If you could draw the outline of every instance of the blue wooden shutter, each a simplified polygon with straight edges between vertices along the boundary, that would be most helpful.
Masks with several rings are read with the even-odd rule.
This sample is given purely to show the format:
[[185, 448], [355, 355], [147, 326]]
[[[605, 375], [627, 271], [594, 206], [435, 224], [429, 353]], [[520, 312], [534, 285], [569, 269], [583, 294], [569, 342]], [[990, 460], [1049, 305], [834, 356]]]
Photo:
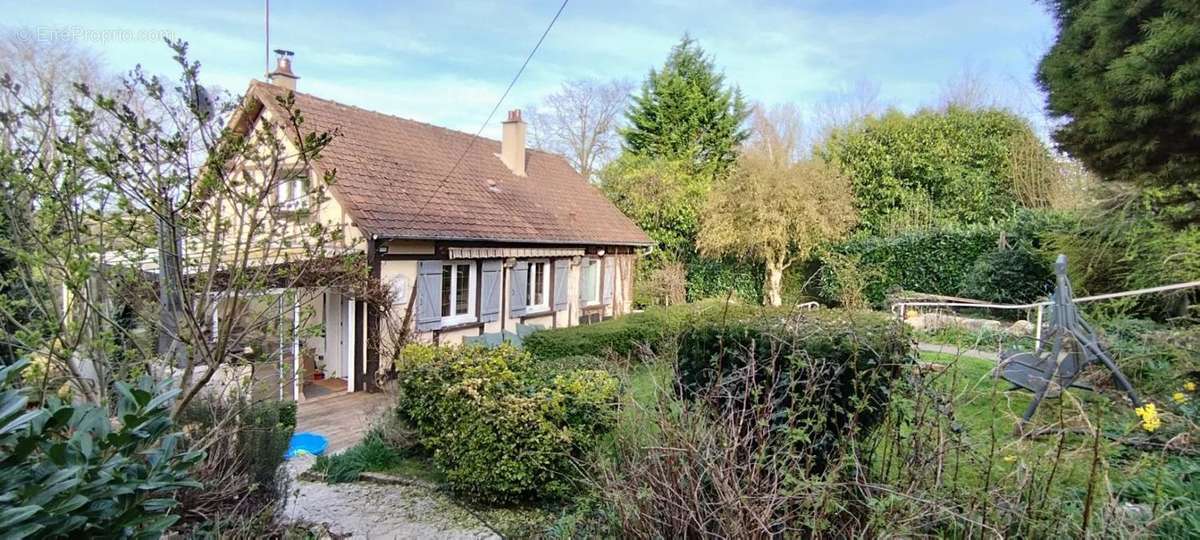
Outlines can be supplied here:
[[518, 317], [524, 314], [526, 305], [528, 284], [528, 262], [519, 261], [514, 264], [511, 272], [510, 295], [510, 316], [514, 317]]
[[607, 305], [612, 303], [613, 299], [613, 292], [615, 284], [615, 260], [607, 257], [601, 260], [601, 272], [604, 276], [603, 289], [603, 303]]
[[590, 259], [585, 258], [581, 260], [579, 268], [579, 275], [577, 293], [579, 304], [580, 306], [584, 305], [586, 296], [585, 294], [587, 283], [586, 278], [589, 266]]
[[500, 308], [502, 264], [499, 259], [482, 261], [482, 269], [480, 311], [480, 321], [485, 322], [492, 322], [498, 320]]
[[556, 312], [567, 308], [568, 304], [568, 293], [567, 280], [569, 273], [569, 261], [564, 259], [559, 259], [554, 262], [554, 308]]
[[442, 266], [441, 261], [418, 261], [418, 267], [416, 308], [417, 306], [417, 331], [429, 331], [438, 329], [441, 325], [441, 300]]

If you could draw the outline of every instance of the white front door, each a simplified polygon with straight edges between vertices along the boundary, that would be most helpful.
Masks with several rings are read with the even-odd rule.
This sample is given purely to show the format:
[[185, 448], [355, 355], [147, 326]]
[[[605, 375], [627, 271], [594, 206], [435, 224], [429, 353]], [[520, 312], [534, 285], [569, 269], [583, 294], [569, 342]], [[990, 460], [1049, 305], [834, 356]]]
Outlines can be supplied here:
[[346, 321], [345, 312], [345, 303], [341, 294], [334, 292], [326, 292], [324, 309], [325, 313], [324, 327], [325, 333], [325, 368], [329, 377], [345, 377], [347, 373], [345, 367], [347, 346], [345, 332]]

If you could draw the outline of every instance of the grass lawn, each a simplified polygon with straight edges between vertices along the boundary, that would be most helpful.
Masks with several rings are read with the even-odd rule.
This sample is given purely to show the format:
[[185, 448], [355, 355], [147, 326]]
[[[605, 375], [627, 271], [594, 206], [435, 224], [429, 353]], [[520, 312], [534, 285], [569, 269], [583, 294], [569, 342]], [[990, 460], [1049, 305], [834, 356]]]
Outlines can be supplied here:
[[1013, 388], [1009, 382], [993, 377], [994, 362], [987, 360], [941, 353], [922, 353], [921, 358], [925, 361], [946, 365], [946, 370], [936, 376], [933, 384], [948, 395], [955, 425], [960, 426], [962, 440], [971, 451], [969, 456], [960, 455], [956, 464], [960, 481], [975, 485], [1031, 470], [1054, 471], [1052, 493], [1062, 493], [1085, 489], [1092, 467], [1095, 440], [1089, 434], [1091, 426], [1099, 426], [1103, 435], [1099, 441], [1099, 469], [1107, 473], [1108, 481], [1115, 481], [1124, 475], [1125, 466], [1137, 462], [1138, 452], [1112, 440], [1117, 437], [1138, 436], [1140, 432], [1137, 416], [1128, 404], [1110, 399], [1112, 395], [1070, 388], [1062, 397], [1043, 400], [1027, 431], [1034, 432], [1044, 428], [1050, 432], [1040, 435], [1019, 437], [1015, 429], [1033, 396], [1030, 392]]

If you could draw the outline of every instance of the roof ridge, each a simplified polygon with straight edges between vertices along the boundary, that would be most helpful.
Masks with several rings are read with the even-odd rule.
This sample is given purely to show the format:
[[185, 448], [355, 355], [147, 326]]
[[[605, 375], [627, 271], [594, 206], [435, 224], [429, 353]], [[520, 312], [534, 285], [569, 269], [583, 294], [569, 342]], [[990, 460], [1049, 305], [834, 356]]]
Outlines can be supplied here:
[[[501, 143], [502, 141], [481, 135], [477, 135], [467, 132], [401, 116], [341, 102], [327, 98], [321, 97], [311, 93], [292, 90], [293, 93], [303, 95], [312, 99], [393, 119], [428, 127], [458, 135], [477, 138], [496, 143]], [[525, 150], [567, 160], [566, 155], [538, 148], [528, 147]], [[267, 82], [251, 79], [251, 84], [273, 89], [282, 88]]]

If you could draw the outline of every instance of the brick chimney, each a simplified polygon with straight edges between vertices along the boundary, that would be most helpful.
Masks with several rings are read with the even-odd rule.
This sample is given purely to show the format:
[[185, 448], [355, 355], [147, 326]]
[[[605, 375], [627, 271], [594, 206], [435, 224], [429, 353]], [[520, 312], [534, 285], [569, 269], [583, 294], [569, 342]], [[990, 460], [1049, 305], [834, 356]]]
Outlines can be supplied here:
[[270, 83], [294, 91], [297, 85], [296, 81], [300, 78], [292, 72], [291, 66], [294, 53], [291, 51], [280, 49], [274, 51], [277, 55], [277, 66], [275, 70], [268, 75]]
[[520, 109], [515, 109], [508, 112], [508, 119], [502, 123], [501, 159], [508, 168], [515, 174], [519, 176], [526, 176], [525, 166], [526, 162], [526, 124], [523, 122]]

